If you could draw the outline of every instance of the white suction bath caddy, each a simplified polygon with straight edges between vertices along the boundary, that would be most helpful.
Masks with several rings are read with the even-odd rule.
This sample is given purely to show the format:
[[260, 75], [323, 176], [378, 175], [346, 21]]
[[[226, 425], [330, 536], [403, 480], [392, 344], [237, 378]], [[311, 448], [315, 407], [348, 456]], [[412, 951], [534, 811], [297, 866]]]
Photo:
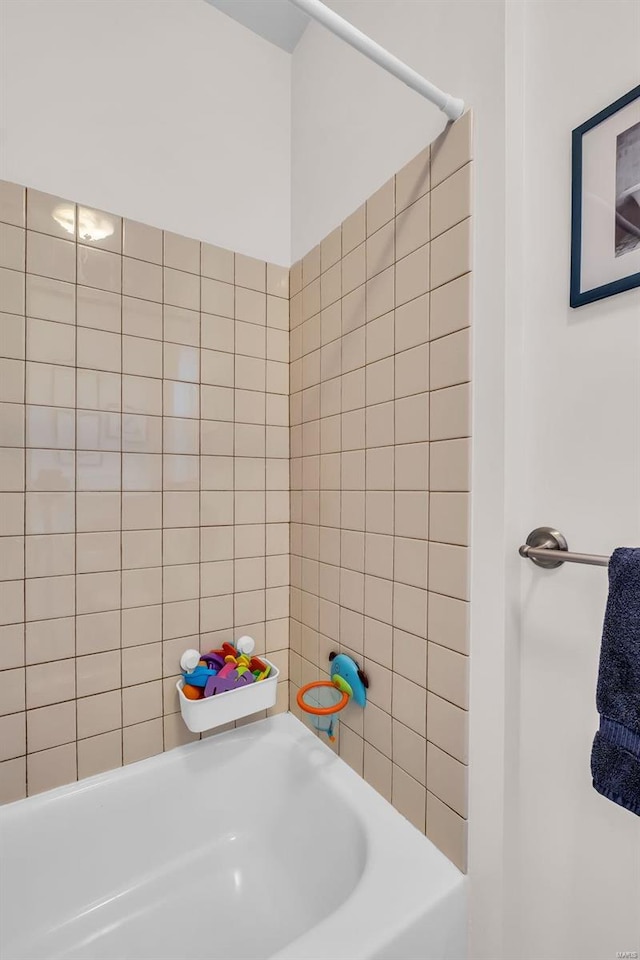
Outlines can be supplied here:
[[271, 667], [267, 678], [235, 690], [218, 693], [212, 696], [197, 700], [189, 700], [182, 691], [185, 682], [182, 677], [176, 682], [182, 717], [190, 732], [198, 733], [209, 730], [269, 708], [276, 703], [279, 669], [265, 657], [260, 658]]

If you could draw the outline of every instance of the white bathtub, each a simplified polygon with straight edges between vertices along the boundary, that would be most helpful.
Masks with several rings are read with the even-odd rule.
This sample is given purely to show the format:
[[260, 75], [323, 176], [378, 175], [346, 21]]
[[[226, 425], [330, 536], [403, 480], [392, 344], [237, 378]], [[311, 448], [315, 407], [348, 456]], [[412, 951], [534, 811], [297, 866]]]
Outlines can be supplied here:
[[409, 960], [460, 960], [466, 953], [465, 880], [456, 868], [426, 839], [289, 713], [168, 752], [152, 759], [0, 808], [1, 865], [0, 888], [2, 959], [61, 958], [119, 960], [205, 958], [257, 958], [343, 960], [405, 958]]

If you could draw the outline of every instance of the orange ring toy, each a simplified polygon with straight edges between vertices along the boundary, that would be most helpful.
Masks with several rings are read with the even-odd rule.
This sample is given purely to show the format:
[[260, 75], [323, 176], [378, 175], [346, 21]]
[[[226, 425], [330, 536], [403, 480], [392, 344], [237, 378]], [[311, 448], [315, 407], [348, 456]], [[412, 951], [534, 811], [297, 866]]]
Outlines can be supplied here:
[[[344, 691], [340, 691], [338, 687], [331, 681], [317, 681], [306, 684], [299, 689], [296, 698], [298, 706], [305, 712], [315, 715], [330, 715], [343, 709], [350, 700], [350, 696]], [[342, 693], [342, 698], [335, 705], [328, 707], [312, 707], [305, 703], [303, 699], [306, 692], [316, 687], [332, 687]]]

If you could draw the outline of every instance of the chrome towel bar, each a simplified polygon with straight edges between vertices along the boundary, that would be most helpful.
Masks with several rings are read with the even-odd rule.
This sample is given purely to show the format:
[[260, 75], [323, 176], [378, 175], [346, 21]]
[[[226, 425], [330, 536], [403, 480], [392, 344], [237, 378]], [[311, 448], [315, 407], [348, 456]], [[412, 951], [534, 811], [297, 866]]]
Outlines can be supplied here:
[[531, 532], [527, 538], [526, 543], [519, 548], [519, 553], [521, 557], [529, 559], [538, 566], [548, 569], [553, 569], [567, 562], [607, 567], [610, 559], [608, 556], [569, 552], [566, 538], [558, 531], [550, 527], [538, 527]]

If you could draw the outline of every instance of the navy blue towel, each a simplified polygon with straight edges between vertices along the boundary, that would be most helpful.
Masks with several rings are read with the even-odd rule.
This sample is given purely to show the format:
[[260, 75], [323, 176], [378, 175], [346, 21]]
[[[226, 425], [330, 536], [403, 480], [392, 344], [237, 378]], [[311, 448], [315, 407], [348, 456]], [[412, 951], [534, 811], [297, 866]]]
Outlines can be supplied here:
[[600, 725], [592, 746], [591, 765], [594, 788], [604, 796], [640, 817], [640, 549], [620, 548], [614, 551], [609, 564], [609, 592], [604, 621], [597, 688], [596, 703], [600, 718]]

